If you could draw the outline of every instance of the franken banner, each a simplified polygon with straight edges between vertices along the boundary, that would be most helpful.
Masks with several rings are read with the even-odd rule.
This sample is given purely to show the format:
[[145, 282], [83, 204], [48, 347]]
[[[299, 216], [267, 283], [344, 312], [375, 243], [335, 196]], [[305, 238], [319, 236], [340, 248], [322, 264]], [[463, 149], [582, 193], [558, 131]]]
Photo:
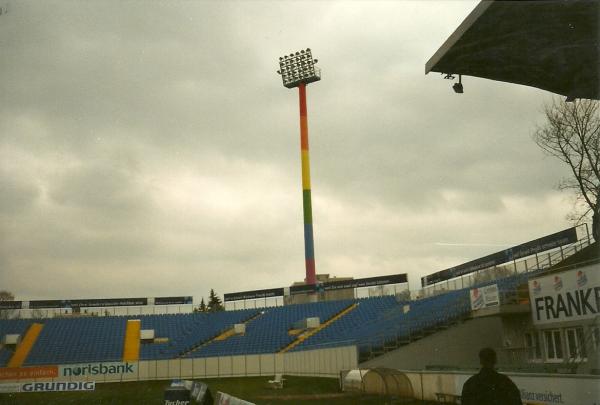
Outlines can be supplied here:
[[535, 240], [524, 243], [502, 251], [497, 252], [475, 260], [422, 277], [421, 281], [422, 287], [439, 282], [444, 281], [480, 270], [509, 262], [538, 253], [578, 241], [576, 228], [574, 227]]
[[557, 322], [578, 321], [594, 318], [600, 314], [600, 269], [598, 264], [534, 279], [529, 281], [529, 290], [533, 323], [539, 325], [544, 325]]

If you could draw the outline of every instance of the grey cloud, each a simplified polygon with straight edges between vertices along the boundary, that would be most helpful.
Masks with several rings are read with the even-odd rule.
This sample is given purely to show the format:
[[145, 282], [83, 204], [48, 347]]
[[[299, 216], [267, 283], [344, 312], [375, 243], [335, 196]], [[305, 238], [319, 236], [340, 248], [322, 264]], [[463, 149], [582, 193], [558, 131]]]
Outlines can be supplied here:
[[[303, 278], [303, 255], [297, 91], [283, 88], [275, 71], [279, 55], [310, 45], [323, 68], [323, 81], [308, 87], [317, 269], [334, 274], [364, 276], [407, 270], [416, 276], [464, 257], [453, 249], [432, 247], [433, 242], [464, 234], [486, 238], [529, 230], [524, 239], [555, 228], [539, 225], [519, 198], [557, 213], [564, 208], [552, 188], [565, 171], [541, 154], [529, 137], [534, 124], [541, 119], [540, 106], [549, 95], [538, 90], [466, 78], [464, 95], [455, 95], [442, 77], [423, 74], [424, 63], [477, 2], [152, 2], [50, 2], [28, 1], [15, 3], [8, 15], [0, 16], [0, 156], [10, 174], [1, 178], [0, 210], [5, 210], [0, 251], [5, 271], [0, 273], [0, 283], [31, 297], [59, 297], [68, 294], [98, 295], [104, 291], [124, 295], [199, 293], [205, 284], [224, 290], [279, 286]], [[49, 279], [47, 290], [31, 283], [40, 273]], [[558, 218], [555, 229], [565, 222]]]
[[142, 209], [145, 196], [139, 184], [136, 184], [136, 175], [106, 165], [98, 166], [84, 164], [80, 167], [76, 167], [68, 171], [50, 190], [50, 195], [54, 202], [60, 205], [68, 207], [74, 207], [85, 210], [93, 210], [100, 213], [107, 212], [120, 217], [130, 215]]
[[39, 188], [32, 182], [17, 177], [17, 173], [11, 173], [0, 170], [0, 215], [4, 215], [8, 216], [17, 215], [29, 210], [35, 203], [39, 197], [40, 193]]

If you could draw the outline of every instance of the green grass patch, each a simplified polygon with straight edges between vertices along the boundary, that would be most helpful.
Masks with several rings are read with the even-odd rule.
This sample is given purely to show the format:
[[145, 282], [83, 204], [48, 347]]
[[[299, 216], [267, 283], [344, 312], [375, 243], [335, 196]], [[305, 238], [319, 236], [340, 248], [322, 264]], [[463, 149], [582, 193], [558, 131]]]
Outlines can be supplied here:
[[[269, 377], [255, 377], [208, 379], [201, 380], [208, 385], [213, 397], [220, 391], [257, 404], [273, 405], [284, 404], [289, 405], [304, 404], [308, 405], [327, 404], [399, 404], [412, 405], [425, 404], [420, 401], [411, 401], [368, 395], [341, 393], [337, 379], [309, 377], [290, 377], [286, 377], [284, 389], [272, 389], [268, 384]], [[18, 405], [39, 404], [101, 404], [113, 405], [122, 404], [163, 404], [164, 391], [170, 384], [170, 380], [130, 382], [118, 383], [97, 383], [95, 391], [81, 392], [61, 392], [0, 394], [0, 404]]]

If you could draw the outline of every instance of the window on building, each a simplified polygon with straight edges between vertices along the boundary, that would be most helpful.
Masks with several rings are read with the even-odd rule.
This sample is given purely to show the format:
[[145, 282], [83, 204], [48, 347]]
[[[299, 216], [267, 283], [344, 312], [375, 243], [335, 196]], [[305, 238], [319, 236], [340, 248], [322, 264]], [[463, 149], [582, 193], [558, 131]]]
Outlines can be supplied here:
[[597, 350], [600, 346], [600, 326], [595, 326], [595, 325], [590, 328], [590, 331], [593, 337], [594, 346]]
[[532, 332], [525, 333], [525, 338], [526, 346], [528, 349], [527, 353], [528, 357], [528, 360], [532, 361], [541, 360], [542, 358], [542, 351], [540, 343], [539, 333], [534, 331]]
[[582, 327], [566, 329], [566, 339], [569, 357], [571, 359], [584, 359], [587, 357], [586, 352], [584, 335], [584, 331]]
[[561, 336], [560, 330], [548, 330], [544, 332], [546, 355], [546, 359], [549, 361], [562, 361], [563, 357], [563, 352]]

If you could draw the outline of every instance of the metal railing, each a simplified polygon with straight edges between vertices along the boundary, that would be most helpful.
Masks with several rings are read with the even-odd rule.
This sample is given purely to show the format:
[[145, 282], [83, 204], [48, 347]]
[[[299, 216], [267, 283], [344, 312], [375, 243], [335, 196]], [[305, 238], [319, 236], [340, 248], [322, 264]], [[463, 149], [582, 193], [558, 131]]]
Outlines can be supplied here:
[[[448, 291], [477, 286], [492, 281], [497, 280], [521, 273], [533, 273], [542, 272], [552, 267], [585, 248], [593, 243], [593, 238], [586, 231], [578, 241], [568, 245], [559, 247], [540, 254], [537, 253], [528, 257], [501, 265], [487, 268], [442, 282], [436, 283], [418, 290], [411, 291], [411, 298], [416, 299], [437, 295]], [[587, 230], [587, 224], [579, 226], [581, 227], [585, 226]]]

